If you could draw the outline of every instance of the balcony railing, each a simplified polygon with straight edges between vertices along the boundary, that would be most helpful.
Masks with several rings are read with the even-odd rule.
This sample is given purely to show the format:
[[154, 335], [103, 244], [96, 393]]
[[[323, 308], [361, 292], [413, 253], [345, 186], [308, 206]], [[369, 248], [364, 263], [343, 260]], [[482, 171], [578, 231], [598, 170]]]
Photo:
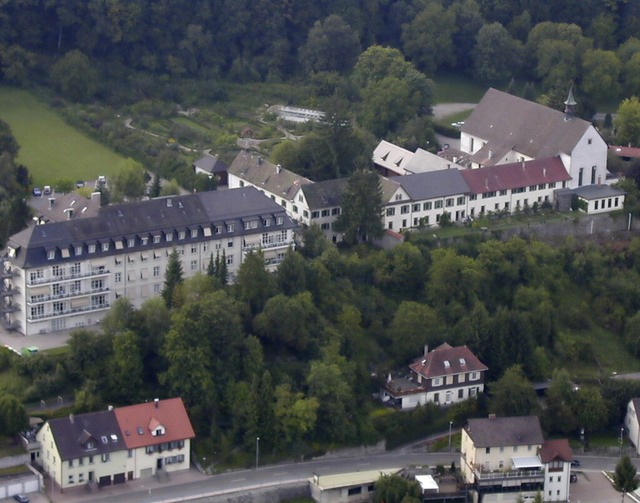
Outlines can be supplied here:
[[13, 304], [8, 304], [0, 303], [0, 313], [9, 313], [16, 312], [20, 310], [20, 306]]
[[104, 288], [99, 288], [80, 291], [71, 291], [67, 293], [63, 293], [42, 295], [33, 295], [28, 298], [28, 305], [35, 304], [55, 300], [73, 297], [80, 297], [98, 293], [107, 292], [110, 290], [109, 287], [102, 287]]
[[259, 249], [267, 249], [281, 247], [288, 247], [291, 243], [291, 241], [287, 240], [278, 241], [269, 243], [245, 243], [243, 247], [243, 251], [247, 251]]
[[100, 304], [68, 309], [46, 313], [38, 314], [29, 314], [27, 318], [29, 322], [30, 321], [36, 321], [44, 319], [52, 318], [71, 315], [78, 314], [83, 312], [94, 311], [109, 309], [110, 305], [107, 301], [104, 303]]
[[475, 468], [474, 473], [478, 482], [481, 483], [485, 481], [492, 481], [524, 479], [544, 479], [544, 472], [541, 470], [515, 470], [493, 471], [482, 471]]
[[97, 268], [87, 272], [70, 273], [63, 275], [52, 276], [44, 278], [38, 278], [32, 279], [30, 278], [27, 282], [28, 285], [37, 285], [41, 284], [58, 282], [88, 277], [106, 275], [110, 274], [110, 270], [106, 268]]
[[6, 297], [15, 295], [19, 293], [19, 288], [14, 286], [8, 288], [4, 288], [0, 287], [0, 296], [4, 296]]
[[8, 270], [4, 268], [0, 268], [0, 278], [4, 279], [6, 278], [10, 278], [14, 277], [18, 275], [18, 271], [12, 270], [14, 269]]

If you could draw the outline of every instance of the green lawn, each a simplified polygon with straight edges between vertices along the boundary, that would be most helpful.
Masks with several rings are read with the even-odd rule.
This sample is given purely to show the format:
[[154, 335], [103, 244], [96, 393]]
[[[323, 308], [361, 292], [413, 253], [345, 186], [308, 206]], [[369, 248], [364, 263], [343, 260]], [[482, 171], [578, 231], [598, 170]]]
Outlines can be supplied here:
[[453, 74], [443, 73], [433, 77], [436, 84], [435, 103], [478, 103], [487, 90], [487, 86], [479, 83], [471, 78], [457, 74]]
[[33, 178], [34, 184], [38, 186], [50, 184], [61, 178], [68, 178], [74, 180], [87, 180], [96, 179], [98, 175], [114, 175], [123, 157], [79, 132], [70, 126], [53, 110], [27, 91], [8, 87], [0, 87], [0, 118], [9, 124], [20, 147], [18, 162], [27, 166]]

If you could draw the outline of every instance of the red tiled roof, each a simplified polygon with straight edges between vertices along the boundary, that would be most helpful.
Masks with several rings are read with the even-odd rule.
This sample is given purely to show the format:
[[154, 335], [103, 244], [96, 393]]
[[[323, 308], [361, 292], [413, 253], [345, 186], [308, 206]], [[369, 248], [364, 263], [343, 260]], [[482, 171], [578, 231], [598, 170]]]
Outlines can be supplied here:
[[567, 181], [571, 179], [559, 157], [554, 157], [500, 165], [469, 170], [462, 170], [461, 173], [470, 188], [472, 193], [477, 194], [496, 191], [513, 189], [546, 183]]
[[[114, 413], [127, 449], [131, 449], [173, 441], [194, 438], [195, 434], [181, 398], [173, 398], [154, 402], [144, 403], [125, 407], [115, 408]], [[164, 435], [155, 436], [151, 434], [152, 425], [162, 425], [166, 431]]]
[[609, 150], [621, 157], [640, 158], [640, 148], [633, 147], [617, 146], [609, 145]]
[[[428, 378], [457, 374], [467, 372], [484, 371], [488, 369], [466, 346], [451, 347], [449, 344], [445, 343], [428, 353], [425, 357], [418, 359], [410, 365], [410, 369]], [[447, 367], [445, 361], [449, 363]]]
[[541, 448], [539, 453], [541, 461], [544, 463], [548, 463], [555, 460], [570, 462], [573, 460], [572, 450], [567, 439], [556, 439], [554, 440], [549, 440], [545, 441]]

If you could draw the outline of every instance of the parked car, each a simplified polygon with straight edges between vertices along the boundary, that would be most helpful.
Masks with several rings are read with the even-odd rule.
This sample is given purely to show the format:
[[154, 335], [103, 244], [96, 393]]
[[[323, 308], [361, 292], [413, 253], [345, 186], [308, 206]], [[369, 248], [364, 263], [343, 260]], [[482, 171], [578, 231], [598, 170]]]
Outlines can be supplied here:
[[40, 188], [38, 187], [34, 187], [32, 192], [34, 196], [39, 197], [42, 195], [42, 192]]
[[34, 346], [29, 346], [27, 347], [23, 347], [21, 350], [21, 355], [27, 357], [36, 355], [38, 352], [38, 348]]
[[572, 472], [570, 475], [570, 483], [576, 483], [577, 481], [577, 474], [576, 474]]
[[15, 494], [13, 498], [18, 502], [23, 503], [29, 503], [30, 500], [29, 499], [27, 495], [23, 494]]
[[581, 465], [580, 461], [577, 459], [573, 459], [571, 462], [571, 466], [574, 467], [580, 467]]
[[51, 187], [47, 185], [45, 185], [43, 191], [44, 195], [48, 195], [51, 194]]

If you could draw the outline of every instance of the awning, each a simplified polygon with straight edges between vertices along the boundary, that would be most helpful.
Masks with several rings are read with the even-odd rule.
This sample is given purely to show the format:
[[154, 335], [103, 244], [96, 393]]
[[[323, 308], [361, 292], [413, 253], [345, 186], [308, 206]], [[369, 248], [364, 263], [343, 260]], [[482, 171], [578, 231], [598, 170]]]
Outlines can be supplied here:
[[537, 456], [531, 456], [525, 457], [512, 458], [512, 461], [514, 469], [521, 469], [542, 468], [543, 465], [540, 460]]

